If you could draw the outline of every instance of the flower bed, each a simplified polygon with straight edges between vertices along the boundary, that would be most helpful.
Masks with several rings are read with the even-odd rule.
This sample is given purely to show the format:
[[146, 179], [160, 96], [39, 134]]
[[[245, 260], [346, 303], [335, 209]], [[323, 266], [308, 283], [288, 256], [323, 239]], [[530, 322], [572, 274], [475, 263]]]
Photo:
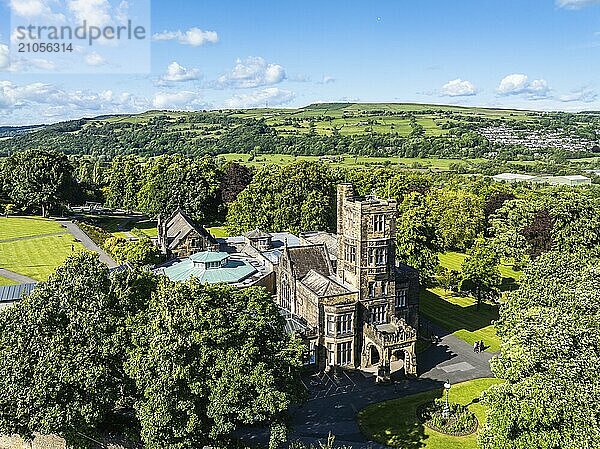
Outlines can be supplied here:
[[434, 400], [420, 405], [417, 409], [417, 417], [420, 422], [431, 429], [446, 435], [457, 436], [465, 436], [474, 433], [478, 427], [478, 421], [474, 414], [469, 411], [467, 407], [459, 404], [451, 403], [449, 405], [450, 412], [448, 417], [444, 417], [443, 411], [445, 404], [445, 400], [441, 399]]

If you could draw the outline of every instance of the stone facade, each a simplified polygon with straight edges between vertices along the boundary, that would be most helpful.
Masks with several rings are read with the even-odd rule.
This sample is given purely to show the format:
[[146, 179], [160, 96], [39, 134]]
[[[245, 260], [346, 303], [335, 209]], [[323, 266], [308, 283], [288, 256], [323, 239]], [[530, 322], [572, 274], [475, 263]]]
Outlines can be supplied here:
[[[278, 269], [276, 297], [279, 305], [306, 324], [306, 337], [311, 347], [311, 359], [321, 370], [334, 365], [355, 368], [373, 368], [381, 378], [388, 378], [392, 370], [398, 369], [409, 375], [416, 375], [415, 345], [418, 325], [418, 273], [414, 269], [396, 262], [395, 249], [397, 205], [394, 200], [385, 200], [374, 197], [357, 197], [351, 184], [338, 185], [337, 212], [337, 245], [323, 243], [284, 249]], [[334, 257], [330, 253], [334, 247], [337, 252]], [[315, 236], [309, 236], [312, 242]]]
[[202, 226], [197, 224], [179, 208], [164, 222], [159, 215], [157, 227], [158, 232], [157, 243], [162, 253], [166, 255], [170, 258], [185, 258], [202, 251], [218, 251], [219, 245], [215, 238]]

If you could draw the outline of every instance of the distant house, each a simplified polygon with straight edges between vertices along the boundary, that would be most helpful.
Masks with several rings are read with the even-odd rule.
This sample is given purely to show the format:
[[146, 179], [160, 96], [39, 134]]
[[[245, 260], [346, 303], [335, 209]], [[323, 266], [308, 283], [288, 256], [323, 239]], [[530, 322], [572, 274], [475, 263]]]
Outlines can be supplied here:
[[162, 221], [160, 216], [157, 223], [158, 232], [157, 243], [162, 253], [166, 255], [170, 258], [184, 258], [196, 253], [204, 251], [218, 251], [219, 245], [216, 240], [203, 226], [196, 223], [184, 212], [178, 208], [166, 221]]

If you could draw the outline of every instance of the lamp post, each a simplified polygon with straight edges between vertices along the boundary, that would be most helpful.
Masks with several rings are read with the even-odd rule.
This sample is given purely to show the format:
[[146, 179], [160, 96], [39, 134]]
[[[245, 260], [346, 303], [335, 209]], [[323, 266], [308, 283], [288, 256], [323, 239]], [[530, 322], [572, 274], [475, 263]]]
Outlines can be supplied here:
[[444, 384], [445, 393], [446, 393], [445, 403], [442, 412], [442, 417], [446, 419], [450, 417], [449, 396], [449, 392], [451, 387], [451, 383], [448, 379]]

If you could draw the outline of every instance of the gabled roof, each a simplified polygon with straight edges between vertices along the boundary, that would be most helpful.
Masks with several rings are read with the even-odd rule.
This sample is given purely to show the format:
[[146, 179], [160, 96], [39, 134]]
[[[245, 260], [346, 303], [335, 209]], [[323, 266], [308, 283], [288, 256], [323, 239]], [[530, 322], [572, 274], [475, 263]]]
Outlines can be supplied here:
[[9, 302], [9, 303], [21, 300], [25, 296], [29, 295], [34, 289], [37, 283], [28, 283], [26, 284], [13, 285], [5, 286], [0, 286], [0, 302]]
[[252, 239], [271, 238], [271, 234], [268, 233], [263, 231], [258, 228], [255, 229], [244, 234], [245, 237], [252, 240]]
[[166, 234], [169, 242], [169, 250], [174, 248], [193, 231], [206, 238], [213, 244], [217, 245], [217, 242], [211, 234], [202, 226], [196, 224], [182, 209], [177, 209], [169, 218], [165, 223]]
[[338, 239], [337, 235], [325, 232], [308, 232], [300, 235], [300, 238], [309, 244], [324, 244], [326, 247], [330, 257], [333, 260], [337, 259], [338, 245]]
[[322, 297], [327, 296], [335, 296], [347, 294], [348, 293], [353, 293], [335, 280], [332, 276], [328, 277], [311, 269], [304, 278], [302, 278], [300, 282], [318, 296]]
[[284, 249], [290, 262], [292, 269], [293, 276], [297, 279], [303, 278], [312, 270], [325, 276], [329, 276], [333, 275], [328, 255], [324, 245], [307, 245], [309, 246], [288, 247]]

